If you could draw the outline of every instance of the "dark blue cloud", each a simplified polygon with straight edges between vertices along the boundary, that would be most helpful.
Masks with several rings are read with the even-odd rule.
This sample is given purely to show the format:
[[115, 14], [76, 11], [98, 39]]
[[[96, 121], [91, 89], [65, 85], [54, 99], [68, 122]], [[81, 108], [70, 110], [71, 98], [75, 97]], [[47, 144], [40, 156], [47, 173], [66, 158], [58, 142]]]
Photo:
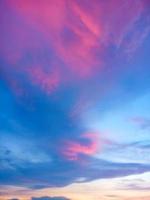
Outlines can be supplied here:
[[34, 164], [24, 163], [20, 166], [15, 165], [11, 168], [3, 169], [0, 172], [0, 184], [10, 184], [29, 187], [32, 188], [56, 187], [67, 186], [65, 185], [71, 184], [75, 182], [79, 182], [82, 177], [84, 182], [104, 178], [112, 178], [124, 176], [132, 174], [138, 174], [150, 171], [150, 165], [139, 164], [125, 163], [127, 164], [119, 163], [115, 163], [97, 159], [88, 158], [84, 160], [88, 163], [82, 165], [72, 162], [56, 160], [53, 162], [38, 164]]

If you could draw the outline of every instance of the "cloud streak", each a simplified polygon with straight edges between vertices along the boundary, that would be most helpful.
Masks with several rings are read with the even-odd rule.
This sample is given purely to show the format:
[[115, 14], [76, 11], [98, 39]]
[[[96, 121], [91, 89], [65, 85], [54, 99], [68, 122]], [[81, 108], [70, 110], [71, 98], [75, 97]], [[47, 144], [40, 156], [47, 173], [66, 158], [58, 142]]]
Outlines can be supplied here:
[[48, 197], [44, 196], [46, 197], [32, 197], [32, 199], [30, 200], [70, 200], [68, 198], [64, 197]]

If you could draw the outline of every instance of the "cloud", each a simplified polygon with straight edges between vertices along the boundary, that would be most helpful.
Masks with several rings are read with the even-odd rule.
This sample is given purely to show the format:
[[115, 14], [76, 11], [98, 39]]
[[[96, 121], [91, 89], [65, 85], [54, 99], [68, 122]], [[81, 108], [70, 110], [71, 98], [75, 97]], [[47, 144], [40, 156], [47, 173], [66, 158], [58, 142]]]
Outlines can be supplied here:
[[144, 129], [149, 129], [150, 127], [150, 119], [149, 118], [137, 116], [138, 117], [134, 117], [130, 119], [131, 122], [139, 127], [139, 128]]
[[99, 145], [99, 141], [98, 134], [94, 133], [87, 133], [82, 136], [81, 141], [65, 141], [64, 144], [64, 149], [62, 149], [63, 155], [70, 160], [77, 160], [80, 156], [81, 155], [93, 155], [98, 151]]
[[[60, 82], [73, 77], [80, 78], [90, 77], [102, 70], [105, 60], [103, 59], [112, 45], [119, 46], [124, 50], [125, 48], [130, 49], [124, 45], [125, 41], [127, 40], [128, 46], [136, 46], [133, 44], [135, 34], [139, 28], [134, 26], [141, 17], [147, 7], [145, 1], [128, 1], [127, 3], [118, 1], [111, 0], [109, 4], [97, 1], [97, 0], [93, 3], [89, 2], [87, 7], [85, 2], [71, 1], [62, 0], [61, 2], [58, 0], [51, 0], [51, 7], [47, 1], [42, 3], [28, 0], [18, 1], [12, 0], [2, 4], [1, 10], [3, 17], [1, 20], [2, 28], [2, 46], [0, 50], [1, 55], [4, 61], [9, 65], [12, 64], [9, 68], [10, 72], [3, 69], [5, 75], [10, 79], [10, 74], [23, 74], [29, 77], [30, 83], [34, 85], [41, 86], [44, 91], [50, 93], [51, 88], [56, 89], [60, 83]], [[49, 68], [53, 68], [57, 68], [57, 78]], [[132, 37], [130, 42], [126, 38], [129, 32]], [[126, 17], [121, 14], [124, 12], [129, 13]], [[138, 37], [143, 38], [143, 31]], [[45, 76], [48, 69], [49, 78]], [[89, 9], [91, 6], [95, 12]], [[3, 11], [7, 9], [7, 14]], [[104, 13], [110, 13], [106, 16]], [[33, 74], [29, 72], [33, 70]], [[40, 72], [41, 75], [36, 76]], [[63, 71], [67, 72], [68, 76]], [[20, 80], [17, 85], [20, 85]]]
[[[71, 200], [65, 197], [58, 196], [54, 197], [42, 196], [44, 197], [32, 197], [31, 200]], [[20, 200], [16, 198], [12, 198], [14, 199], [7, 199], [10, 200]]]
[[10, 200], [20, 200], [18, 198], [14, 198], [12, 199], [7, 199]]
[[145, 186], [137, 184], [133, 184], [135, 183], [131, 184], [133, 183], [126, 185], [127, 186], [123, 189], [128, 190], [132, 190], [141, 191], [139, 190], [144, 191], [149, 191], [150, 189], [150, 187], [149, 186]]
[[[121, 177], [133, 174], [138, 174], [150, 171], [150, 166], [146, 164], [140, 164], [109, 162], [104, 160], [88, 158], [83, 160], [79, 163], [73, 162], [56, 160], [54, 162], [35, 164], [22, 163], [22, 165], [18, 165], [18, 167], [16, 162], [13, 169], [5, 168], [0, 171], [0, 184], [3, 185], [13, 184], [14, 185], [25, 186], [29, 188], [35, 188], [56, 187], [60, 187], [68, 185], [77, 182], [81, 177], [84, 178], [84, 182], [104, 178], [110, 178]], [[16, 177], [20, 177], [17, 180]]]
[[68, 198], [64, 197], [50, 197], [44, 196], [46, 197], [32, 197], [32, 199], [30, 200], [70, 200]]
[[[130, 162], [132, 159], [132, 163], [138, 163], [149, 164], [150, 160], [149, 152], [150, 146], [150, 141], [148, 140], [147, 140], [140, 141], [119, 143], [114, 143], [116, 142], [111, 141], [105, 145], [106, 147], [106, 152], [102, 152], [102, 155], [98, 156], [102, 158], [107, 156], [107, 159], [112, 161], [114, 162], [119, 161], [123, 163]], [[123, 157], [121, 156], [124, 155]]]

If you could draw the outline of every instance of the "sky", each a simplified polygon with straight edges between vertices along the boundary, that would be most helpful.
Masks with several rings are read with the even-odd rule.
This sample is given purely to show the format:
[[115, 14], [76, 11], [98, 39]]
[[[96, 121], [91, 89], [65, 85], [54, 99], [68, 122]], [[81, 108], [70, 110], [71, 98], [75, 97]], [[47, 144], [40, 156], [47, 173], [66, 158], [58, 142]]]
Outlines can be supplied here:
[[150, 200], [150, 195], [150, 61], [150, 0], [0, 0], [0, 126], [0, 200], [137, 200]]

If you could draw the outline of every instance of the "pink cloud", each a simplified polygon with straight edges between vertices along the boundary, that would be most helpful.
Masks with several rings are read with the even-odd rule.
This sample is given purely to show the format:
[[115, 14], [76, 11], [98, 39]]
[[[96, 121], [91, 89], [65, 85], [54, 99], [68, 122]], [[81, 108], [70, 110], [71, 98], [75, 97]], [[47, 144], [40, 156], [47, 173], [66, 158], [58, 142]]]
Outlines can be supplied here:
[[[91, 156], [95, 154], [98, 150], [99, 149], [99, 145], [98, 134], [94, 133], [86, 133], [81, 137], [79, 141], [69, 140], [65, 141], [64, 144], [64, 149], [62, 150], [62, 154], [69, 160], [78, 160], [81, 154], [82, 155], [87, 155]], [[84, 139], [88, 141], [87, 143], [84, 143], [82, 140]]]
[[[93, 1], [88, 1], [88, 3], [78, 1], [56, 0], [46, 1], [26, 0], [6, 0], [6, 8], [8, 13], [4, 13], [1, 20], [2, 24], [2, 32], [3, 36], [0, 40], [2, 46], [0, 49], [0, 53], [3, 57], [10, 65], [10, 70], [26, 73], [30, 80], [31, 84], [40, 86], [44, 91], [49, 93], [57, 89], [61, 81], [68, 80], [76, 80], [91, 77], [103, 69], [105, 61], [104, 58], [107, 53], [107, 49], [112, 44], [127, 50], [135, 48], [134, 38], [132, 37], [130, 44], [126, 45], [126, 37], [129, 32], [133, 33], [137, 32], [134, 25], [138, 20], [146, 7], [146, 1], [140, 1], [132, 0], [126, 1], [114, 0], [110, 0], [109, 3], [97, 0]], [[44, 54], [40, 53], [47, 47], [50, 55], [52, 51], [56, 58], [51, 58], [59, 61], [58, 62], [56, 72], [46, 74], [44, 63], [37, 63], [38, 57], [40, 56], [45, 59]], [[27, 55], [32, 55], [31, 64], [30, 62], [31, 70], [25, 70], [26, 66], [19, 67]], [[141, 43], [144, 39], [145, 35], [141, 35]], [[51, 68], [50, 65], [46, 68]]]
[[33, 66], [35, 67], [28, 68], [27, 71], [27, 76], [28, 76], [27, 78], [32, 81], [32, 84], [37, 85], [44, 91], [48, 94], [50, 94], [54, 91], [56, 90], [59, 85], [60, 81], [60, 77], [59, 72], [57, 69], [58, 68], [55, 68], [51, 71], [50, 72], [45, 70], [44, 72], [44, 69], [42, 67], [38, 66]]

